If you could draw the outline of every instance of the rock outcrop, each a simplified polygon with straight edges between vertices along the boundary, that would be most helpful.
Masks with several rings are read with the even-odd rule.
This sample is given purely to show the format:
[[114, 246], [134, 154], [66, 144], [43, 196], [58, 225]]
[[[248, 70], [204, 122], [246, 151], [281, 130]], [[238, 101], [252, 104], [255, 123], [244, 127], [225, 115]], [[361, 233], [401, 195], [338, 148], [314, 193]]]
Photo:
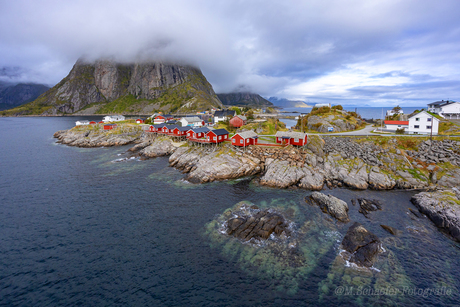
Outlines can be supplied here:
[[231, 145], [224, 145], [218, 149], [214, 148], [186, 147], [180, 147], [169, 158], [170, 165], [182, 170], [187, 174], [186, 179], [191, 182], [198, 183], [211, 182], [217, 180], [234, 179], [259, 173], [261, 169], [259, 160], [242, 154], [236, 154]]
[[313, 205], [318, 205], [324, 213], [327, 213], [338, 220], [345, 223], [349, 222], [348, 212], [349, 208], [346, 202], [335, 197], [331, 195], [326, 195], [322, 193], [318, 192], [314, 192], [309, 196], [305, 198], [306, 202]]
[[460, 242], [460, 194], [456, 188], [455, 189], [432, 192], [424, 192], [414, 195], [411, 200], [413, 204], [435, 224], [439, 228], [453, 237], [456, 241]]
[[94, 147], [102, 147], [119, 146], [141, 142], [142, 131], [137, 127], [132, 127], [129, 129], [117, 129], [106, 131], [97, 126], [90, 129], [76, 127], [69, 130], [62, 130], [55, 133], [53, 137], [58, 138], [58, 142], [66, 145], [80, 147], [85, 147], [89, 148]]
[[365, 228], [359, 223], [355, 222], [348, 230], [345, 236], [342, 241], [342, 247], [346, 252], [341, 255], [350, 262], [357, 264], [359, 266], [372, 267], [375, 261], [377, 256], [381, 250], [381, 242], [378, 237], [369, 231]]
[[[158, 111], [164, 112], [202, 110], [212, 107], [221, 108], [222, 104], [199, 69], [191, 66], [157, 62], [149, 62], [124, 64], [109, 60], [98, 60], [94, 62], [88, 62], [83, 59], [79, 59], [70, 72], [64, 79], [37, 99], [17, 110], [21, 114], [55, 115], [75, 113], [85, 108], [84, 114], [104, 113], [102, 114], [120, 113], [143, 114]], [[14, 108], [10, 113], [16, 115]]]
[[359, 212], [363, 214], [366, 218], [369, 218], [369, 213], [373, 211], [382, 210], [382, 205], [380, 201], [379, 200], [371, 199], [358, 198], [357, 200], [360, 207]]
[[230, 219], [226, 223], [226, 233], [239, 239], [245, 241], [255, 240], [257, 242], [261, 240], [267, 240], [272, 235], [279, 237], [284, 233], [285, 236], [289, 237], [291, 233], [289, 229], [289, 223], [285, 220], [284, 216], [277, 212], [273, 212], [269, 209], [261, 210], [256, 206], [252, 206], [250, 211], [244, 210], [247, 212], [240, 211], [240, 213]]
[[159, 136], [152, 142], [147, 146], [146, 147], [139, 151], [139, 156], [140, 155], [147, 158], [152, 158], [156, 157], [169, 155], [173, 153], [177, 148], [173, 145], [171, 139], [167, 137], [163, 137]]

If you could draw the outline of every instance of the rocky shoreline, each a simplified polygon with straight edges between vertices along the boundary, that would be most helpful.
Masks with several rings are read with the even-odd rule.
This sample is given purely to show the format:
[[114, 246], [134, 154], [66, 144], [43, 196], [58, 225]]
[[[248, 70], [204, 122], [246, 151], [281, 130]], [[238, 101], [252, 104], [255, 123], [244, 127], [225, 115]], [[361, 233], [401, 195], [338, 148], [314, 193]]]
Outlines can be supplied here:
[[[420, 211], [428, 216], [438, 227], [443, 228], [457, 240], [460, 240], [460, 212], [458, 199], [452, 188], [456, 187], [460, 181], [460, 142], [450, 140], [436, 141], [424, 141], [408, 150], [401, 149], [396, 138], [388, 138], [383, 145], [366, 140], [338, 137], [329, 137], [309, 136], [309, 142], [306, 148], [295, 148], [291, 146], [279, 148], [252, 146], [243, 151], [230, 144], [222, 144], [218, 146], [197, 146], [184, 141], [178, 142], [167, 136], [149, 134], [135, 128], [114, 132], [75, 129], [57, 131], [54, 136], [61, 143], [71, 146], [86, 147], [117, 146], [134, 144], [128, 153], [146, 159], [161, 156], [169, 156], [170, 166], [180, 170], [185, 174], [185, 179], [193, 183], [204, 183], [219, 180], [225, 180], [257, 175], [256, 182], [262, 185], [278, 188], [296, 188], [319, 191], [325, 188], [345, 187], [358, 190], [371, 189], [379, 190], [402, 189], [418, 189], [428, 191], [445, 190], [441, 191], [420, 193], [414, 197], [413, 201]], [[347, 220], [346, 212], [348, 208], [341, 208], [337, 213], [339, 219]], [[370, 205], [362, 210], [378, 210], [378, 206]], [[328, 207], [321, 205], [323, 212], [333, 212]], [[325, 201], [317, 197], [314, 201], [320, 204]]]

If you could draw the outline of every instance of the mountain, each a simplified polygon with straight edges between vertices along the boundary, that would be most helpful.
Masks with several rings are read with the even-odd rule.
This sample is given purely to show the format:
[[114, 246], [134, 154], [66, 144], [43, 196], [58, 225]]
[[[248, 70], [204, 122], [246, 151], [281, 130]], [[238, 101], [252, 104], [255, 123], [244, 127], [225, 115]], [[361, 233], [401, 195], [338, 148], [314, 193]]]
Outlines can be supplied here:
[[283, 98], [271, 97], [267, 99], [274, 104], [276, 106], [284, 108], [294, 108], [294, 107], [298, 108], [301, 107], [309, 108], [313, 107], [309, 105], [303, 101], [297, 100], [290, 100]]
[[188, 112], [208, 109], [212, 107], [222, 108], [222, 104], [209, 83], [199, 69], [191, 66], [157, 62], [119, 63], [109, 60], [98, 60], [94, 62], [87, 62], [80, 58], [70, 72], [63, 80], [29, 104], [7, 111], [7, 115], [23, 115], [30, 114], [51, 115], [74, 114], [147, 114], [160, 111], [165, 112]]
[[247, 92], [235, 92], [237, 93], [217, 94], [217, 95], [220, 100], [224, 105], [231, 106], [240, 106], [261, 107], [269, 107], [274, 105], [269, 101], [260, 96], [260, 95]]
[[27, 83], [12, 84], [3, 82], [0, 82], [0, 110], [4, 110], [13, 108], [26, 103], [30, 102], [34, 100], [49, 89], [47, 85]]

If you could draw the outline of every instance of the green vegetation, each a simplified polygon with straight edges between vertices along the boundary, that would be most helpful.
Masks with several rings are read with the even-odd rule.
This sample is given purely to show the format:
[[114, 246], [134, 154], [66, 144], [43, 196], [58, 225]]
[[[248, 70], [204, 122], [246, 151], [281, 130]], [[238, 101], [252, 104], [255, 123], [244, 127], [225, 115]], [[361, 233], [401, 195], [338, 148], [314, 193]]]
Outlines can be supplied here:
[[255, 130], [259, 128], [262, 128], [262, 132], [260, 134], [272, 135], [276, 134], [277, 131], [285, 131], [289, 130], [286, 127], [285, 123], [284, 123], [279, 120], [275, 118], [268, 118], [265, 122], [257, 123], [250, 123], [242, 127], [246, 129], [251, 129]]

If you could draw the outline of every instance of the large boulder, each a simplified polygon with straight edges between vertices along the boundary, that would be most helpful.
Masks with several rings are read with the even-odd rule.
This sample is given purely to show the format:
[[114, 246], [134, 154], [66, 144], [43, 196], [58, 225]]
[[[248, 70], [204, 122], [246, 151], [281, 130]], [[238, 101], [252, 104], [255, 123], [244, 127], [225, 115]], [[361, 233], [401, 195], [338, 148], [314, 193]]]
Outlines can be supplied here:
[[369, 174], [368, 182], [369, 184], [372, 189], [381, 190], [393, 189], [396, 184], [396, 181], [392, 179], [387, 175], [383, 173], [377, 168], [373, 168]]
[[445, 191], [428, 192], [424, 192], [414, 195], [411, 200], [414, 205], [419, 209], [419, 211], [428, 216], [435, 225], [452, 236], [455, 240], [460, 242], [460, 200], [456, 192], [452, 190], [443, 190]]
[[226, 233], [244, 241], [249, 241], [252, 239], [256, 240], [254, 241], [267, 240], [272, 234], [279, 237], [284, 231], [286, 236], [290, 236], [289, 223], [285, 220], [284, 216], [277, 212], [273, 212], [269, 209], [261, 210], [257, 210], [258, 208], [254, 206], [251, 214], [240, 214], [228, 220], [226, 224]]
[[378, 237], [369, 231], [365, 228], [359, 223], [355, 222], [348, 230], [345, 236], [342, 241], [342, 247], [346, 252], [345, 256], [349, 262], [355, 263], [359, 266], [372, 267], [374, 263], [379, 252], [382, 250], [381, 246], [381, 242]]
[[367, 182], [368, 178], [368, 174], [366, 170], [366, 166], [364, 166], [360, 168], [360, 169], [352, 171], [343, 179], [344, 184], [347, 186], [355, 189], [364, 190], [368, 188], [368, 184]]
[[305, 174], [305, 176], [300, 180], [299, 187], [309, 190], [322, 190], [324, 185], [324, 175], [321, 173], [310, 168], [304, 166], [303, 170]]
[[327, 213], [335, 218], [340, 221], [345, 223], [349, 222], [348, 211], [348, 206], [346, 202], [335, 197], [331, 195], [326, 195], [322, 193], [318, 192], [313, 192], [310, 196], [305, 199], [307, 203], [312, 204], [318, 205], [324, 213]]

